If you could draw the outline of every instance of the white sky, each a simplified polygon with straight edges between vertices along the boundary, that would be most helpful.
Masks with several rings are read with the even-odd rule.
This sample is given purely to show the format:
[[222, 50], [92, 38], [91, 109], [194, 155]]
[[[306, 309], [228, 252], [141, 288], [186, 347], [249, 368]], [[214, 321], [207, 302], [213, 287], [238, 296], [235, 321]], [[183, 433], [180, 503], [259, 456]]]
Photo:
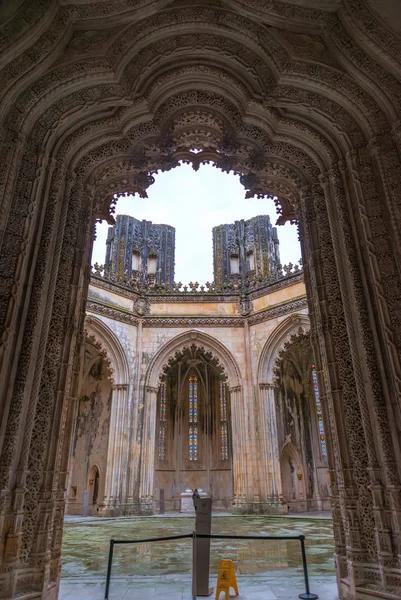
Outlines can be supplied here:
[[[124, 197], [118, 200], [115, 214], [126, 214], [141, 220], [146, 219], [158, 224], [163, 223], [176, 227], [175, 274], [175, 281], [185, 284], [197, 281], [201, 284], [213, 280], [212, 228], [218, 225], [268, 214], [273, 225], [277, 218], [274, 201], [265, 199], [245, 199], [245, 191], [239, 180], [239, 176], [224, 173], [211, 165], [202, 165], [196, 173], [190, 165], [185, 164], [168, 172], [158, 173], [155, 177], [155, 183], [147, 189], [149, 198], [143, 200], [137, 196]], [[278, 234], [280, 242], [280, 258], [283, 265], [290, 262], [295, 263], [301, 258], [301, 254], [296, 225], [278, 226]], [[107, 232], [109, 226], [105, 221], [97, 225], [97, 232], [93, 250], [92, 263], [104, 264]]]

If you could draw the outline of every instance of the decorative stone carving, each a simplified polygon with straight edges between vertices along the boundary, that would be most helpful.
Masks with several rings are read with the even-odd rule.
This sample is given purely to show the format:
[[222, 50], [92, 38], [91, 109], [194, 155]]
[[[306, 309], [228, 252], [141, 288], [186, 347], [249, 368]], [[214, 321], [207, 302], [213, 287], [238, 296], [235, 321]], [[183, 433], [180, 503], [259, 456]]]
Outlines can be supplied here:
[[[61, 3], [28, 0], [8, 9], [1, 26], [1, 150], [0, 189], [2, 200], [0, 219], [0, 403], [3, 407], [0, 505], [7, 562], [0, 574], [4, 595], [40, 594], [54, 600], [59, 574], [65, 475], [82, 333], [91, 239], [96, 217], [111, 218], [115, 193], [133, 191], [143, 197], [156, 172], [176, 167], [182, 159], [197, 167], [208, 160], [223, 170], [240, 174], [248, 197], [277, 195], [282, 221], [299, 221], [313, 342], [322, 389], [322, 407], [328, 428], [328, 449], [332, 481], [337, 573], [342, 596], [350, 600], [366, 593], [385, 597], [400, 590], [400, 476], [396, 466], [400, 445], [400, 249], [400, 158], [397, 131], [401, 102], [399, 39], [377, 2], [373, 10], [364, 0], [291, 1], [231, 0], [230, 5], [182, 2], [179, 9], [162, 0]], [[88, 305], [125, 323], [138, 323], [138, 317], [92, 301]], [[152, 494], [145, 488], [141, 501], [147, 509], [153, 505]], [[233, 502], [244, 507], [246, 494], [241, 487]], [[249, 324], [265, 317], [251, 314]], [[193, 148], [203, 150], [197, 159]]]

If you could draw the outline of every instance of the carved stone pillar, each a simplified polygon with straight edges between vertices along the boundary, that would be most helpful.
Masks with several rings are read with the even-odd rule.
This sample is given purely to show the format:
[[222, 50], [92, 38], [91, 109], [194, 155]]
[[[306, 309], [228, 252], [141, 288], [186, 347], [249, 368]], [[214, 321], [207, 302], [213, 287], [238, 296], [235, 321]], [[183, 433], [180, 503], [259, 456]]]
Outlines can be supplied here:
[[249, 471], [249, 467], [247, 454], [249, 451], [247, 444], [246, 433], [246, 415], [244, 410], [243, 393], [242, 386], [235, 386], [230, 388], [230, 397], [232, 428], [233, 475], [233, 512], [238, 513], [247, 512], [252, 509], [253, 491], [250, 485], [249, 479], [252, 475]]
[[[336, 259], [349, 343], [349, 350], [355, 384], [356, 396], [353, 401], [347, 398], [344, 407], [347, 412], [351, 411], [359, 419], [361, 435], [358, 436], [358, 447], [352, 441], [356, 427], [349, 431], [350, 453], [354, 468], [354, 477], [358, 491], [360, 510], [361, 540], [366, 546], [370, 559], [374, 564], [378, 552], [381, 565], [392, 565], [392, 557], [390, 531], [385, 514], [384, 500], [383, 473], [395, 482], [391, 474], [393, 459], [391, 448], [385, 445], [385, 460], [381, 466], [374, 439], [376, 433], [385, 438], [390, 437], [385, 406], [382, 397], [382, 390], [378, 393], [380, 382], [375, 376], [376, 365], [370, 363], [375, 352], [372, 342], [371, 326], [367, 317], [369, 306], [369, 298], [364, 296], [364, 267], [358, 256], [360, 250], [354, 241], [352, 225], [357, 226], [351, 219], [347, 198], [344, 189], [347, 185], [347, 179], [344, 172], [344, 166], [341, 162], [338, 169], [332, 169], [323, 183], [328, 209], [329, 218]], [[382, 571], [382, 585], [385, 585], [385, 577]], [[369, 495], [365, 492], [369, 488]]]
[[144, 419], [142, 441], [142, 455], [140, 481], [140, 514], [153, 514], [154, 510], [154, 484], [155, 462], [156, 423], [156, 413], [158, 388], [149, 386], [146, 386], [145, 393]]
[[126, 481], [128, 470], [128, 456], [127, 452], [129, 436], [129, 417], [128, 413], [129, 387], [127, 384], [113, 384], [112, 389], [111, 409], [108, 450], [107, 454], [106, 473], [104, 500], [100, 505], [99, 511], [101, 515], [111, 514], [116, 515], [124, 514], [124, 506], [126, 499], [124, 492], [126, 488]]
[[269, 505], [264, 512], [283, 512], [282, 493], [279, 449], [277, 431], [277, 421], [275, 401], [275, 392], [276, 386], [272, 383], [259, 383], [260, 415], [261, 423], [260, 427], [261, 435], [261, 447], [266, 449], [262, 457], [262, 466], [265, 476], [265, 497]]
[[342, 392], [336, 359], [335, 334], [342, 331], [341, 322], [342, 313], [330, 234], [327, 216], [322, 198], [322, 189], [304, 188], [302, 192], [302, 220], [300, 224], [300, 233], [302, 244], [305, 282], [307, 291], [311, 324], [312, 342], [314, 346], [317, 369], [322, 372], [321, 402], [327, 440], [327, 446], [331, 477], [333, 520], [335, 543], [335, 556], [338, 582], [348, 574], [346, 546], [352, 547], [351, 538], [347, 535], [348, 529], [347, 522], [349, 513], [345, 512], [345, 488], [349, 473], [348, 469], [349, 459], [344, 435], [340, 433], [344, 427], [344, 418], [342, 408]]

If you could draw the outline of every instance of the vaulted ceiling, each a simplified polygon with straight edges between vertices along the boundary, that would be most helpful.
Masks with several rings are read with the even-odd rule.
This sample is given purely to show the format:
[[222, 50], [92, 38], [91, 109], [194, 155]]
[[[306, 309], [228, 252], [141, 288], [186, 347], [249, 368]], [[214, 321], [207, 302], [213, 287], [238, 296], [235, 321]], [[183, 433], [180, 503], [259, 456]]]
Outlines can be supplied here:
[[355, 150], [398, 126], [401, 98], [400, 66], [401, 46], [396, 27], [390, 28], [395, 3], [358, 0], [292, 0], [140, 0], [76, 1], [29, 0], [3, 4], [0, 9], [1, 118], [5, 141], [31, 150], [32, 160], [24, 163], [28, 181], [40, 165], [35, 157], [38, 147], [43, 165], [51, 161], [88, 192], [96, 194], [97, 216], [107, 218], [116, 192], [137, 192], [144, 197], [156, 170], [174, 168], [182, 159], [197, 167], [206, 160], [224, 170], [240, 172], [248, 196], [277, 194], [283, 215], [280, 222], [296, 219], [299, 190]]

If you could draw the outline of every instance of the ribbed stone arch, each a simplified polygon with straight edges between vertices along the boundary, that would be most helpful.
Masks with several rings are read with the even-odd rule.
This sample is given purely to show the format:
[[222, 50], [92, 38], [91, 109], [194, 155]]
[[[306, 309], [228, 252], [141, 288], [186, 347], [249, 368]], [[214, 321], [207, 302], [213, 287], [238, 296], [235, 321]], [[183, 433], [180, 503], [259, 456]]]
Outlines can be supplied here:
[[130, 380], [130, 372], [126, 354], [120, 342], [114, 332], [102, 321], [98, 318], [93, 316], [88, 316], [85, 321], [85, 324], [88, 335], [94, 334], [95, 338], [101, 342], [103, 348], [105, 348], [113, 373], [113, 383], [116, 385], [127, 385]]
[[204, 351], [212, 354], [211, 360], [218, 359], [217, 366], [222, 366], [227, 379], [227, 383], [230, 391], [231, 417], [232, 430], [238, 434], [233, 436], [232, 442], [233, 458], [233, 504], [240, 507], [250, 501], [247, 493], [249, 469], [247, 465], [247, 457], [244, 451], [246, 445], [246, 432], [245, 417], [247, 409], [244, 403], [244, 393], [241, 374], [238, 364], [232, 354], [221, 342], [205, 332], [193, 329], [178, 335], [164, 345], [154, 356], [147, 370], [145, 389], [140, 484], [140, 508], [142, 513], [149, 514], [153, 513], [154, 499], [154, 464], [156, 433], [156, 415], [157, 395], [163, 370], [168, 367], [168, 361], [180, 356], [183, 351], [193, 345]]
[[209, 334], [198, 330], [193, 329], [178, 335], [164, 345], [158, 351], [152, 359], [147, 370], [146, 381], [146, 385], [155, 388], [159, 387], [160, 381], [160, 377], [165, 366], [170, 358], [174, 358], [175, 355], [191, 345], [195, 345], [200, 348], [204, 348], [206, 352], [209, 351], [217, 358], [222, 366], [227, 377], [227, 383], [230, 388], [242, 385], [242, 379], [239, 367], [231, 352], [218, 340]]
[[264, 383], [274, 385], [274, 369], [276, 361], [279, 357], [279, 353], [284, 347], [285, 343], [290, 341], [291, 336], [297, 334], [300, 330], [304, 333], [308, 332], [310, 328], [310, 321], [308, 315], [298, 314], [293, 314], [283, 320], [270, 335], [265, 344], [260, 355], [257, 372], [257, 380], [258, 384]]
[[[53, 599], [59, 577], [63, 492], [50, 505], [56, 518], [45, 532], [46, 514], [55, 489], [62, 490], [69, 431], [67, 415], [74, 386], [75, 351], [82, 339], [91, 239], [95, 218], [106, 214], [113, 191], [135, 191], [144, 196], [153, 172], [173, 168], [183, 156], [181, 146], [206, 148], [209, 131], [220, 169], [241, 173], [248, 197], [277, 194], [283, 210], [282, 220], [299, 220], [314, 347], [332, 429], [329, 455], [334, 486], [333, 503], [338, 578], [344, 596], [355, 599], [366, 583], [372, 592], [401, 587], [396, 551], [399, 541], [400, 472], [396, 458], [400, 453], [401, 340], [400, 219], [400, 57], [398, 36], [363, 0], [262, 2], [241, 0], [219, 3], [185, 0], [177, 4], [168, 0], [49, 2], [26, 1], [15, 10], [0, 6], [2, 82], [0, 112], [2, 120], [0, 186], [3, 201], [0, 210], [0, 328], [3, 343], [0, 355], [1, 440], [0, 483], [4, 500], [3, 517], [6, 561], [2, 584], [9, 596], [31, 590]], [[90, 179], [98, 167], [110, 157], [131, 160], [129, 181], [124, 183], [124, 164], [119, 177], [101, 172], [102, 182]], [[203, 75], [182, 77], [182, 69], [201, 63]], [[205, 125], [203, 84], [210, 97], [210, 122]], [[185, 129], [179, 117], [181, 111], [190, 123]]]

